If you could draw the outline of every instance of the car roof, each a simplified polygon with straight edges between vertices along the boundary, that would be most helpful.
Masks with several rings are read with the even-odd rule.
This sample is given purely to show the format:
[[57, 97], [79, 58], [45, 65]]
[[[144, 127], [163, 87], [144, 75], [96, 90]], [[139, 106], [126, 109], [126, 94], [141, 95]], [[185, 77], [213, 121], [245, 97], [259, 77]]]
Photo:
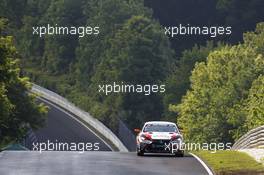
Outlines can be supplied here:
[[163, 125], [169, 124], [176, 125], [176, 124], [172, 122], [162, 121], [148, 121], [150, 122], [146, 122], [145, 125], [148, 124], [165, 124]]

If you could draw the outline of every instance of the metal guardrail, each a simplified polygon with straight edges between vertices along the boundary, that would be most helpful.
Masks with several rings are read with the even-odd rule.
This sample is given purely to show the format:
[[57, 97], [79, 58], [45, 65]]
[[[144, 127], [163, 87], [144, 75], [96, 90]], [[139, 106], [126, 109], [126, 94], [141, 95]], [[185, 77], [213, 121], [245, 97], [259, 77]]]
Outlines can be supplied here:
[[98, 120], [90, 115], [89, 113], [84, 111], [77, 107], [66, 99], [59, 95], [49, 90], [34, 84], [33, 84], [31, 92], [35, 93], [39, 95], [43, 98], [49, 101], [50, 101], [72, 113], [78, 117], [84, 122], [91, 126], [99, 133], [109, 140], [114, 146], [118, 148], [118, 150], [124, 152], [128, 152], [128, 150], [113, 132]]
[[264, 126], [263, 126], [256, 128], [252, 130], [251, 130], [235, 142], [235, 143], [232, 148], [232, 149], [236, 150], [239, 149], [243, 149], [260, 148], [264, 148]]

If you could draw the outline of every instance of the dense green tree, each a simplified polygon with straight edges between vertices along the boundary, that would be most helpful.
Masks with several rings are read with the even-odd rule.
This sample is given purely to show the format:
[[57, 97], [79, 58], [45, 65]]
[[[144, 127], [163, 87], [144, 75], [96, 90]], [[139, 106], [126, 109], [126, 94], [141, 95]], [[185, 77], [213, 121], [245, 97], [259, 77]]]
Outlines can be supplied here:
[[34, 96], [28, 93], [30, 89], [30, 84], [27, 78], [20, 76], [20, 71], [18, 67], [17, 60], [18, 56], [12, 42], [12, 37], [8, 36], [2, 36], [1, 34], [0, 39], [0, 110], [0, 145], [7, 144], [13, 141], [16, 141], [20, 139], [25, 135], [29, 128], [36, 129], [43, 125], [45, 119], [44, 115], [47, 108], [41, 104], [39, 106], [36, 102]]
[[206, 46], [201, 46], [195, 45], [192, 49], [183, 51], [181, 58], [175, 62], [175, 64], [173, 67], [172, 71], [165, 81], [166, 85], [166, 92], [163, 99], [165, 108], [164, 115], [165, 119], [172, 121], [175, 121], [175, 115], [178, 115], [171, 111], [169, 109], [169, 105], [172, 104], [179, 104], [181, 101], [182, 96], [186, 94], [186, 92], [190, 87], [190, 82], [189, 77], [191, 76], [191, 72], [193, 69], [195, 65], [195, 63], [205, 61], [207, 57], [210, 52], [217, 49], [221, 47], [222, 44], [219, 43], [215, 45], [212, 41], [211, 42], [207, 42]]
[[[249, 31], [253, 31], [255, 28], [257, 23], [264, 21], [264, 11], [262, 10], [264, 7], [264, 1], [260, 0], [188, 0], [184, 1], [180, 0], [167, 0], [165, 4], [163, 0], [145, 0], [145, 5], [152, 8], [154, 12], [154, 17], [159, 20], [162, 25], [167, 26], [176, 26], [180, 24], [186, 25], [189, 24], [195, 26], [232, 26], [232, 35], [218, 37], [213, 39], [215, 41], [223, 41], [234, 44], [237, 43], [243, 39], [243, 33]], [[178, 36], [170, 39], [173, 47], [176, 51], [177, 55], [187, 48], [191, 48], [196, 44], [205, 45], [206, 41], [212, 39], [212, 38], [205, 36]]]
[[0, 3], [0, 7], [1, 11], [0, 12], [0, 16], [3, 17], [8, 18], [11, 22], [12, 20], [11, 27], [11, 28], [16, 29], [14, 28], [19, 28], [22, 24], [22, 18], [26, 10], [27, 1], [25, 0], [1, 0]]
[[101, 61], [105, 52], [111, 45], [110, 41], [117, 31], [122, 28], [124, 22], [130, 18], [134, 15], [143, 15], [150, 16], [150, 11], [143, 6], [143, 0], [137, 0], [133, 1], [129, 0], [91, 0], [87, 2], [84, 11], [87, 20], [86, 25], [99, 26], [100, 34], [97, 36], [93, 36], [87, 37], [80, 39], [80, 45], [77, 49], [76, 80], [77, 78], [80, 85], [85, 88], [89, 85], [91, 77], [92, 77], [96, 70], [98, 65]]
[[32, 35], [33, 30], [32, 29], [33, 25], [35, 27], [40, 25], [40, 21], [43, 15], [46, 11], [49, 6], [51, 0], [41, 0], [35, 1], [37, 0], [27, 1], [25, 0], [19, 1], [14, 0], [10, 1], [6, 1], [4, 0], [0, 2], [0, 8], [5, 10], [0, 11], [0, 16], [7, 18], [9, 21], [8, 26], [8, 31], [7, 31], [10, 35], [14, 36], [14, 41], [18, 50], [22, 57], [27, 60], [27, 64], [32, 61], [36, 62], [36, 66], [41, 63], [40, 59], [43, 54], [44, 45], [43, 38], [39, 38]]
[[[252, 105], [261, 103], [261, 98], [252, 98], [258, 95], [248, 95], [261, 92], [261, 88], [256, 84], [260, 84], [261, 80], [256, 80], [262, 67], [255, 65], [248, 57], [257, 57], [264, 52], [263, 28], [260, 24], [255, 32], [247, 33], [244, 38], [244, 45], [233, 47], [225, 47], [214, 45], [218, 40], [232, 43], [241, 41], [243, 32], [255, 29], [256, 22], [263, 21], [263, 0], [205, 0], [201, 1], [193, 0], [184, 1], [178, 0], [169, 0], [165, 2], [161, 0], [58, 0], [1, 0], [0, 5], [0, 15], [9, 19], [8, 29], [4, 33], [13, 35], [15, 44], [22, 57], [23, 72], [31, 76], [33, 81], [58, 92], [103, 121], [114, 128], [117, 117], [123, 118], [132, 127], [137, 126], [145, 120], [158, 119], [162, 116], [167, 120], [177, 121], [178, 112], [180, 112], [180, 123], [185, 125], [184, 118], [181, 113], [186, 112], [191, 119], [198, 117], [205, 120], [203, 132], [214, 133], [210, 131], [219, 130], [214, 134], [196, 137], [200, 140], [219, 140], [223, 138], [228, 141], [238, 137], [249, 128], [256, 127], [247, 124], [251, 117], [253, 124], [259, 114]], [[162, 25], [167, 26], [182, 24], [205, 26], [232, 25], [232, 36], [214, 38], [213, 42], [206, 43], [209, 38], [202, 36], [186, 36], [170, 38], [176, 57], [170, 50], [162, 28], [152, 17], [152, 10], [146, 7], [153, 8], [154, 16]], [[112, 81], [135, 84], [155, 83], [166, 84], [166, 93], [161, 95], [144, 96], [137, 94], [119, 94], [104, 96], [98, 93], [98, 84], [113, 83]], [[41, 38], [32, 34], [32, 26], [47, 26], [47, 24], [62, 26], [98, 26], [101, 34], [79, 38], [75, 36], [45, 36]], [[9, 98], [5, 96], [6, 92], [4, 84], [0, 86], [2, 116], [10, 116], [14, 107]], [[172, 105], [173, 112], [168, 110], [169, 104], [178, 104], [186, 92], [190, 88], [179, 110]], [[188, 133], [202, 130], [195, 128], [199, 122], [193, 121], [187, 127]], [[201, 104], [189, 104], [188, 100], [200, 100]], [[208, 56], [207, 63], [198, 64], [191, 75], [193, 69], [196, 63], [205, 61]], [[209, 75], [224, 80], [210, 79]], [[200, 117], [204, 114], [207, 116], [208, 120]], [[256, 82], [254, 86], [250, 87], [252, 82]], [[227, 128], [221, 128], [222, 123]], [[202, 103], [204, 108], [199, 108]], [[236, 70], [237, 74], [231, 71]], [[209, 111], [205, 110], [206, 105]], [[241, 71], [245, 67], [245, 72]], [[252, 68], [246, 64], [252, 65]], [[196, 86], [197, 82], [201, 84]]]
[[[168, 73], [169, 62], [172, 60], [173, 52], [170, 48], [168, 40], [160, 31], [160, 26], [146, 17], [140, 16], [134, 16], [126, 22], [122, 29], [119, 30], [111, 41], [111, 47], [106, 52], [104, 60], [99, 64], [96, 72], [92, 79], [92, 88], [98, 91], [98, 85], [107, 84], [112, 84], [113, 82], [127, 84], [135, 84], [133, 85], [142, 84], [142, 85], [149, 84], [155, 84], [160, 85]], [[147, 96], [143, 94], [129, 93], [131, 94], [113, 94], [108, 96], [95, 92], [94, 97], [97, 101], [107, 106], [106, 108], [116, 113], [117, 116], [120, 111], [122, 112], [122, 118], [126, 120], [131, 127], [135, 127], [147, 120], [158, 119], [161, 117], [162, 107], [162, 99], [160, 94], [154, 94]], [[108, 115], [102, 114], [108, 120], [109, 120]]]
[[232, 34], [230, 38], [228, 40], [231, 42], [237, 42], [237, 40], [241, 40], [243, 36], [242, 34], [247, 30], [252, 30], [256, 27], [256, 23], [263, 22], [264, 20], [264, 13], [262, 9], [264, 8], [264, 2], [260, 0], [219, 0], [218, 5], [219, 13], [223, 14], [222, 15], [222, 19], [224, 19], [224, 24], [228, 26], [232, 26]]
[[18, 51], [20, 52], [23, 60], [23, 62], [26, 66], [26, 62], [28, 66], [29, 63], [35, 63], [35, 65], [40, 65], [43, 54], [44, 46], [44, 39], [42, 38], [37, 37], [33, 35], [32, 34], [32, 26], [38, 26], [39, 24], [39, 17], [25, 16], [24, 16], [22, 21], [24, 25], [17, 31], [16, 36], [16, 43]]
[[[249, 92], [249, 96], [245, 103], [244, 108], [244, 109], [246, 113], [247, 120], [245, 126], [246, 129], [248, 130], [264, 124], [264, 117], [263, 119], [264, 114], [263, 99], [264, 101], [263, 93], [264, 95], [263, 88], [263, 72], [253, 83], [251, 88]], [[264, 59], [263, 57], [264, 53], [264, 23], [261, 23], [257, 25], [257, 27], [256, 32], [250, 32], [245, 35], [245, 44], [255, 48], [257, 53], [262, 55], [257, 56], [257, 64], [259, 65], [263, 65]], [[260, 66], [257, 70], [261, 72], [264, 68]]]
[[264, 77], [262, 74], [259, 78], [254, 81], [252, 86], [249, 92], [249, 96], [246, 103], [245, 110], [247, 115], [246, 122], [247, 129], [251, 129], [264, 125]]
[[[75, 60], [75, 49], [78, 44], [78, 35], [52, 35], [48, 36], [45, 36], [45, 45], [42, 62], [42, 67], [45, 67], [46, 70], [52, 73], [64, 73], [69, 71], [71, 64], [73, 64]], [[49, 7], [46, 12], [41, 22], [46, 25], [49, 24], [54, 27], [57, 26], [67, 27], [74, 26], [76, 27], [83, 26], [82, 19], [83, 21], [82, 12], [82, 0], [52, 0]]]
[[179, 122], [185, 128], [186, 138], [193, 141], [202, 142], [228, 142], [232, 141], [240, 136], [245, 132], [244, 126], [246, 122], [246, 114], [244, 111], [244, 103], [248, 97], [252, 82], [260, 75], [264, 73], [264, 67], [263, 56], [257, 53], [257, 50], [264, 47], [252, 47], [251, 43], [257, 41], [247, 41], [248, 38], [256, 38], [263, 37], [263, 25], [260, 24], [257, 29], [257, 34], [250, 33], [245, 36], [245, 44], [229, 47], [228, 46], [220, 49], [209, 54], [206, 62], [198, 63], [192, 73], [191, 80], [191, 88], [184, 97], [181, 104], [174, 108], [175, 111], [179, 112], [180, 117]]

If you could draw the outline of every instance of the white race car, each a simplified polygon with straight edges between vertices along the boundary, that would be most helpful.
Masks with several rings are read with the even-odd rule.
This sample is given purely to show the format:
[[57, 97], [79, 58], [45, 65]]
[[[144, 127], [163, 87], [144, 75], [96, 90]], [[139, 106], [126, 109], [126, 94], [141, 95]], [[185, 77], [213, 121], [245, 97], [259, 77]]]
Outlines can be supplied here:
[[137, 142], [137, 155], [139, 156], [143, 156], [145, 152], [146, 153], [170, 153], [175, 155], [176, 156], [183, 157], [184, 155], [184, 151], [182, 148], [183, 138], [176, 124], [171, 122], [159, 121], [153, 121], [149, 122], [146, 122], [144, 125], [142, 130], [138, 129], [133, 130], [138, 134], [136, 138]]

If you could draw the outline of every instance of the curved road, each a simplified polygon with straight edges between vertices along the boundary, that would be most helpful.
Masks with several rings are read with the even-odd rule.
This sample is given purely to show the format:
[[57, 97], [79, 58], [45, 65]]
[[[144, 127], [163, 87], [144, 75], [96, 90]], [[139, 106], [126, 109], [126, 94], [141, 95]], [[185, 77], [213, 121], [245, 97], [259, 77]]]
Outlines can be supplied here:
[[98, 143], [100, 149], [98, 150], [103, 151], [111, 151], [111, 149], [109, 145], [108, 145], [93, 132], [87, 127], [79, 122], [77, 120], [73, 115], [69, 113], [55, 105], [43, 99], [39, 99], [48, 106], [49, 106], [49, 111], [46, 126], [35, 133], [37, 138], [37, 142], [42, 143], [42, 142], [47, 143], [48, 140], [53, 143], [70, 143], [68, 144], [75, 143], [85, 143], [85, 144], [89, 143], [93, 144]]
[[100, 151], [86, 151], [82, 153], [74, 151], [45, 151], [41, 153], [37, 151], [6, 151], [0, 152], [0, 174], [7, 175], [85, 175], [136, 175], [144, 175], [148, 174], [155, 175], [204, 175], [208, 174], [204, 167], [193, 157], [189, 155], [181, 158], [165, 155], [148, 155], [143, 157], [139, 157], [133, 152], [127, 153], [111, 152], [109, 147], [105, 143], [86, 127], [81, 124], [74, 119], [65, 111], [49, 103], [50, 109], [48, 116], [47, 126], [36, 133], [38, 142], [46, 142], [47, 140], [61, 142], [73, 143], [86, 142], [96, 142], [100, 143]]

